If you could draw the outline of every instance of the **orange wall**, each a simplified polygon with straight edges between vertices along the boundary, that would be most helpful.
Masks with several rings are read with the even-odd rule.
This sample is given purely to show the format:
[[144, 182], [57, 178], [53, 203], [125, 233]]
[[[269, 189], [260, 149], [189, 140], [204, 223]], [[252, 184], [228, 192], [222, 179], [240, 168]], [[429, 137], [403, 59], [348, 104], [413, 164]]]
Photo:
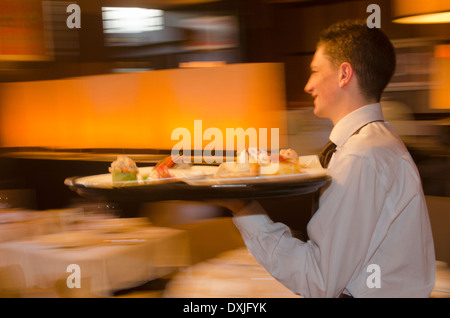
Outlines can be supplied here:
[[[260, 64], [238, 64], [209, 68], [163, 70], [139, 73], [113, 74], [47, 81], [7, 83], [0, 85], [0, 146], [5, 147], [96, 148], [147, 148], [170, 149], [179, 141], [171, 139], [172, 130], [181, 127], [188, 128], [194, 140], [194, 120], [202, 120], [203, 131], [211, 126], [221, 129], [225, 140], [225, 128], [268, 128], [280, 128], [280, 147], [285, 146], [286, 127], [283, 65], [274, 63], [262, 63]], [[204, 141], [203, 146], [211, 142]]]
[[429, 96], [429, 104], [431, 108], [442, 109], [450, 109], [450, 100], [449, 96], [450, 88], [450, 47], [449, 43], [444, 45], [439, 45], [435, 46], [435, 56], [433, 62], [434, 71], [431, 75], [431, 82], [435, 85], [430, 89]]

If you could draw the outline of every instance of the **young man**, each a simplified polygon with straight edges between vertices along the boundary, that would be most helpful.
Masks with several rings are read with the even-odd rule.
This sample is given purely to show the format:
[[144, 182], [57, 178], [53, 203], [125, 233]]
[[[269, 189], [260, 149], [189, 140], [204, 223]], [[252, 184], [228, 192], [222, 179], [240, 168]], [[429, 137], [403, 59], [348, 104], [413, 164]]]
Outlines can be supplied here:
[[435, 275], [435, 255], [430, 225], [419, 173], [405, 146], [389, 124], [384, 121], [379, 102], [382, 92], [392, 77], [395, 67], [395, 52], [388, 38], [378, 29], [369, 29], [365, 23], [350, 21], [333, 25], [322, 33], [311, 66], [311, 76], [304, 90], [314, 97], [314, 112], [316, 116], [330, 119], [335, 124], [329, 138], [336, 146], [328, 166], [332, 180], [320, 196], [319, 208], [308, 224], [309, 241], [303, 242], [293, 237], [286, 225], [272, 222], [257, 202], [230, 202], [226, 204], [234, 213], [234, 220], [252, 254], [272, 275], [294, 292], [305, 297], [428, 297], [434, 287]]

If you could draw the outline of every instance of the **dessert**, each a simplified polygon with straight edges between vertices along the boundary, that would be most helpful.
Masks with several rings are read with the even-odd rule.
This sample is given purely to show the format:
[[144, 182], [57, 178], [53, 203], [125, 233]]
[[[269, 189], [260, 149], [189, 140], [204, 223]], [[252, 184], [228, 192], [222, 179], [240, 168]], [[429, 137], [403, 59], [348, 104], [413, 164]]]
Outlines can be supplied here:
[[177, 169], [182, 169], [186, 170], [191, 168], [191, 164], [185, 163], [182, 156], [173, 157], [171, 156], [166, 157], [160, 161], [153, 167], [144, 167], [139, 169], [134, 161], [130, 158], [123, 155], [119, 155], [116, 161], [112, 162], [109, 171], [112, 175], [112, 182], [131, 181], [137, 181], [142, 184], [142, 183], [166, 179], [176, 179], [175, 174], [172, 174], [172, 170]]
[[220, 164], [218, 169], [215, 174], [216, 177], [226, 177], [224, 178], [233, 177], [242, 177], [259, 176], [259, 166], [256, 164], [243, 163], [233, 162], [226, 162], [221, 164]]
[[278, 170], [276, 174], [292, 174], [301, 172], [301, 168], [298, 161], [299, 157], [297, 153], [294, 150], [290, 149], [282, 149], [279, 154]]
[[237, 158], [237, 162], [227, 162], [220, 164], [218, 169], [216, 173], [216, 177], [245, 177], [258, 176], [260, 173], [261, 162], [266, 162], [265, 156], [268, 159], [267, 153], [260, 151], [255, 148], [251, 148], [242, 150]]
[[279, 154], [269, 154], [265, 151], [254, 148], [250, 148], [241, 151], [235, 162], [227, 162], [220, 165], [215, 175], [217, 177], [246, 177], [266, 175], [270, 175], [293, 174], [302, 172], [302, 167], [299, 163], [299, 157], [295, 150], [291, 149], [282, 149]]

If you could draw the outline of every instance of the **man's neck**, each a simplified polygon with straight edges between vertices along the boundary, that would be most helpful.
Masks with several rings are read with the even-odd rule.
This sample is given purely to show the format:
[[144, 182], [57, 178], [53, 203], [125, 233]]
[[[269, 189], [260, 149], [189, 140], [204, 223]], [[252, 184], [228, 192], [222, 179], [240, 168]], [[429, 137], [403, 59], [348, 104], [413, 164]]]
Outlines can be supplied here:
[[364, 106], [376, 103], [378, 102], [374, 99], [370, 99], [359, 97], [360, 98], [356, 97], [357, 98], [351, 98], [343, 99], [339, 106], [335, 108], [339, 110], [339, 111], [335, 113], [333, 117], [329, 119], [332, 121], [333, 125], [335, 125], [344, 117], [354, 111]]

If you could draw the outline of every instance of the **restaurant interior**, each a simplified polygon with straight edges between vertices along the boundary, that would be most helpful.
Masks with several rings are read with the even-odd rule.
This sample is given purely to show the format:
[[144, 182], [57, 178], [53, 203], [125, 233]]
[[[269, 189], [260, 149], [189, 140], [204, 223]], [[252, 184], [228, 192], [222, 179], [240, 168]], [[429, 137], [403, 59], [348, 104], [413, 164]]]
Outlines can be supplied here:
[[[320, 31], [335, 22], [347, 19], [367, 19], [377, 24], [391, 39], [397, 54], [396, 71], [381, 99], [385, 119], [394, 126], [410, 152], [419, 170], [432, 227], [437, 265], [435, 288], [430, 298], [450, 298], [450, 76], [450, 5], [448, 1], [356, 0], [54, 0], [1, 0], [0, 9], [0, 297], [25, 298], [300, 298], [272, 277], [250, 254], [233, 222], [231, 211], [210, 201], [229, 194], [242, 195], [244, 190], [223, 187], [216, 194], [170, 183], [118, 188], [97, 186], [105, 175], [110, 179], [110, 167], [121, 155], [131, 159], [139, 168], [151, 169], [172, 155], [174, 147], [183, 145], [183, 154], [194, 165], [219, 166], [204, 156], [213, 139], [222, 145], [207, 153], [214, 158], [234, 158], [237, 154], [234, 137], [228, 145], [229, 127], [253, 128], [260, 145], [293, 149], [303, 158], [314, 158], [328, 139], [333, 123], [313, 116], [313, 98], [303, 90], [310, 74], [309, 67]], [[272, 195], [261, 192], [259, 199], [273, 220], [286, 223], [297, 238], [308, 240], [306, 227], [316, 208], [321, 183], [304, 191], [284, 190], [286, 195]]]

